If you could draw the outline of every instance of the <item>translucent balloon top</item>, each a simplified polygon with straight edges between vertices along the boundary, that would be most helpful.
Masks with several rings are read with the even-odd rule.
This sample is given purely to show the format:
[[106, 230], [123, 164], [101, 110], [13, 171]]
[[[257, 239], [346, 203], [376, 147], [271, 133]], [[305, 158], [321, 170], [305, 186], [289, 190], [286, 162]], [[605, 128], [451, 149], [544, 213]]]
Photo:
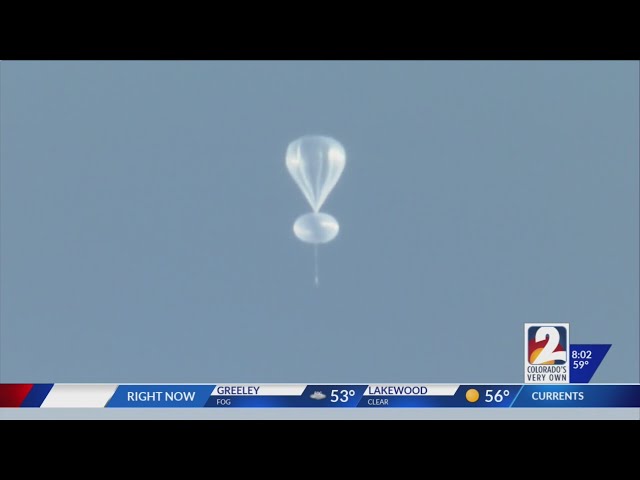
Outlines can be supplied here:
[[314, 212], [318, 212], [339, 179], [345, 167], [346, 155], [343, 146], [336, 140], [330, 137], [310, 135], [301, 137], [289, 144], [286, 155], [286, 165], [289, 172], [305, 196]]

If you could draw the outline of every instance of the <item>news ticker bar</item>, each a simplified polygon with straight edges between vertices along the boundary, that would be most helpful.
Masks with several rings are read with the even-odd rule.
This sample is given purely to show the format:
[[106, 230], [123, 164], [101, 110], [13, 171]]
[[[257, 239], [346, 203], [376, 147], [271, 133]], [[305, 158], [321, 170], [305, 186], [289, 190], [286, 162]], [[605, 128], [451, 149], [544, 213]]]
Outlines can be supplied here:
[[283, 408], [301, 407], [306, 408], [532, 408], [598, 408], [640, 408], [640, 384], [557, 384], [551, 385], [529, 384], [478, 385], [440, 384], [393, 384], [357, 385], [339, 384], [335, 385], [273, 384], [164, 384], [0, 384], [0, 407], [9, 408]]

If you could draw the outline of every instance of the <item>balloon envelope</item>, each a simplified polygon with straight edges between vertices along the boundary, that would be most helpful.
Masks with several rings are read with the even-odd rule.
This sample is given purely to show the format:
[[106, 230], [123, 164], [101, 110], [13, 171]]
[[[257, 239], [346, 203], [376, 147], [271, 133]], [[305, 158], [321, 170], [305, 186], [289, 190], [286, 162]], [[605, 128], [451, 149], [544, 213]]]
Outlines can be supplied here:
[[346, 155], [343, 146], [336, 140], [330, 137], [314, 135], [301, 137], [289, 144], [286, 155], [286, 165], [289, 172], [311, 206], [314, 212], [318, 212], [340, 177], [345, 167]]
[[336, 219], [331, 215], [324, 213], [319, 213], [313, 212], [301, 216], [294, 222], [293, 230], [296, 237], [305, 242], [315, 244], [327, 243], [335, 238], [339, 231], [339, 225]]

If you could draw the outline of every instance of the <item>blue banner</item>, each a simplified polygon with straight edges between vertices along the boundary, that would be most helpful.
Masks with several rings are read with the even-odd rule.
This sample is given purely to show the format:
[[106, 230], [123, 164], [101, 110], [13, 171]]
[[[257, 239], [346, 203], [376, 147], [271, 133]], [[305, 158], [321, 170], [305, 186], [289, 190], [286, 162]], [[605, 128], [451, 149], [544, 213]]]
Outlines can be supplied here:
[[113, 396], [106, 405], [107, 408], [186, 408], [203, 407], [209, 399], [215, 385], [119, 385]]
[[570, 354], [569, 358], [570, 362], [570, 383], [589, 383], [605, 356], [611, 347], [611, 344], [582, 344], [576, 345], [572, 344], [570, 347]]
[[250, 394], [232, 395], [216, 394], [209, 399], [205, 406], [221, 408], [229, 407], [256, 408], [297, 407], [311, 408], [315, 407], [334, 408], [357, 407], [367, 385], [307, 385], [301, 395], [268, 395]]
[[[385, 407], [396, 408], [435, 408], [439, 407], [450, 408], [466, 407], [483, 408], [502, 408], [509, 407], [521, 388], [521, 385], [460, 385], [450, 394], [435, 393], [430, 388], [422, 395], [365, 395], [357, 406], [363, 408], [381, 408]], [[370, 387], [366, 391], [370, 393]]]
[[512, 407], [543, 408], [553, 407], [570, 408], [617, 407], [640, 407], [640, 385], [524, 385], [520, 393], [513, 403]]
[[[52, 407], [89, 408], [279, 408], [559, 408], [640, 408], [640, 384], [571, 384], [412, 384], [335, 385], [275, 384], [252, 385], [244, 384], [122, 385], [102, 384], [0, 384], [0, 408], [48, 408]], [[591, 359], [597, 357], [592, 348]]]
[[538, 408], [559, 407], [585, 408], [594, 407], [640, 407], [640, 385], [573, 385], [569, 384], [543, 385], [465, 385], [453, 386], [449, 393], [436, 392], [434, 387], [430, 387], [422, 394], [405, 395], [399, 394], [377, 394], [378, 390], [366, 385], [308, 385], [300, 395], [214, 395], [206, 403], [206, 407], [264, 408], [293, 408], [297, 407], [314, 408], [486, 408], [507, 408], [530, 407]]

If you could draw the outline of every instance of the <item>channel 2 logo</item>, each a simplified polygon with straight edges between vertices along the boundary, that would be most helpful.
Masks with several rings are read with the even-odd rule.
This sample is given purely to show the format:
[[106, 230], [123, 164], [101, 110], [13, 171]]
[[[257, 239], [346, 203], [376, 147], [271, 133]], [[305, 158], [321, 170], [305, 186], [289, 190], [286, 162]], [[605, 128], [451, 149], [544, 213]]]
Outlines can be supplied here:
[[525, 324], [524, 335], [524, 349], [525, 383], [551, 384], [558, 383], [569, 383], [568, 355], [569, 345], [569, 324]]

